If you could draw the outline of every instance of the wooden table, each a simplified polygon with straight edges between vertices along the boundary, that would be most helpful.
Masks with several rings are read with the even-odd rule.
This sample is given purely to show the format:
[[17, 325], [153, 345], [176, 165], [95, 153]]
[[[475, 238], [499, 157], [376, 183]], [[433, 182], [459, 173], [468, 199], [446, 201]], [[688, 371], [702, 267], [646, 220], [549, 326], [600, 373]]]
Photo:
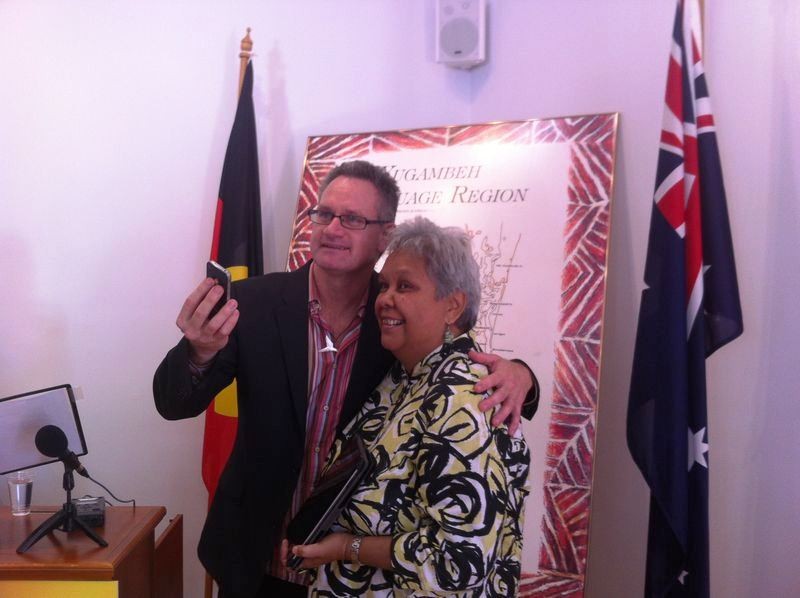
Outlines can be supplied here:
[[33, 507], [31, 515], [21, 517], [12, 516], [9, 507], [0, 507], [0, 595], [4, 598], [72, 598], [148, 598], [153, 595], [154, 581], [155, 527], [167, 513], [164, 507], [140, 506], [136, 507], [106, 507], [104, 527], [94, 528], [97, 533], [108, 542], [108, 547], [100, 547], [79, 530], [67, 533], [55, 530], [40, 540], [24, 554], [17, 554], [16, 549], [35, 528], [58, 509]]

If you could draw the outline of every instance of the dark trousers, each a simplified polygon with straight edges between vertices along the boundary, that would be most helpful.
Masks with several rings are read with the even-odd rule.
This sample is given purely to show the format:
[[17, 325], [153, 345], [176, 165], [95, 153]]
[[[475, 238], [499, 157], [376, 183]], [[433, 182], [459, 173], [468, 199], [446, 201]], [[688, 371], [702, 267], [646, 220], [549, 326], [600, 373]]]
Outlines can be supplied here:
[[[296, 584], [268, 575], [264, 575], [260, 588], [253, 598], [306, 598], [308, 591], [308, 587], [303, 585]], [[226, 592], [220, 591], [218, 598], [227, 598]]]

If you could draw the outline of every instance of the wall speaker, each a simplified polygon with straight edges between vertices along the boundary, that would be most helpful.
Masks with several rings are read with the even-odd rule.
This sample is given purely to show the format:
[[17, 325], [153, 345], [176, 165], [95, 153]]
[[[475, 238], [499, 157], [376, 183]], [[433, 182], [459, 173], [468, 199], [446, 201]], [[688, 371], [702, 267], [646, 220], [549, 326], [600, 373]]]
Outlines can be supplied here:
[[436, 0], [436, 62], [442, 63], [452, 67], [467, 69], [485, 62], [485, 46], [486, 4], [485, 0]]

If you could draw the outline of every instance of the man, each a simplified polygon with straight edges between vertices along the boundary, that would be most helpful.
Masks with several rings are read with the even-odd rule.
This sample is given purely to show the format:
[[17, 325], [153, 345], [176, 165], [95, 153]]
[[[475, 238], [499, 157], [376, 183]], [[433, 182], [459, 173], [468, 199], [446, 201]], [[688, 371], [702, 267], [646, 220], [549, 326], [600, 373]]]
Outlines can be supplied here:
[[[337, 432], [348, 423], [393, 363], [393, 355], [382, 349], [374, 309], [377, 286], [373, 268], [386, 246], [397, 208], [399, 191], [395, 180], [381, 168], [364, 161], [343, 163], [332, 170], [321, 186], [319, 205], [310, 212], [312, 261], [298, 271], [245, 279], [233, 285], [233, 297], [212, 319], [207, 317], [223, 291], [207, 278], [187, 297], [176, 322], [185, 336], [166, 356], [153, 378], [156, 409], [168, 420], [198, 416], [235, 376], [238, 386], [239, 422], [234, 448], [220, 479], [198, 547], [201, 561], [219, 585], [222, 598], [307, 595], [303, 577], [282, 567], [278, 552], [287, 524], [310, 493]], [[495, 393], [480, 405], [484, 411], [502, 403], [493, 419], [497, 424], [510, 416], [513, 429], [518, 425], [522, 404], [535, 379], [525, 366], [478, 353], [474, 356], [493, 371], [476, 386], [476, 392], [495, 387]], [[526, 416], [535, 411], [536, 393], [532, 391]]]

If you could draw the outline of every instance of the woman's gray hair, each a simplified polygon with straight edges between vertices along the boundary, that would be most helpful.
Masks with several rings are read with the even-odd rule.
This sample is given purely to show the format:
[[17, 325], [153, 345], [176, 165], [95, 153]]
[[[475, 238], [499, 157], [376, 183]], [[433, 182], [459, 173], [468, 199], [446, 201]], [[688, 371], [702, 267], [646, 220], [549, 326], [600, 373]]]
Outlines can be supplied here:
[[394, 230], [387, 249], [388, 253], [403, 250], [423, 259], [427, 273], [436, 286], [436, 298], [441, 299], [456, 291], [462, 291], [466, 294], [465, 309], [455, 324], [462, 332], [472, 328], [477, 320], [481, 296], [479, 267], [472, 254], [470, 237], [464, 230], [453, 227], [440, 227], [426, 218], [417, 217], [412, 220], [401, 223]]

